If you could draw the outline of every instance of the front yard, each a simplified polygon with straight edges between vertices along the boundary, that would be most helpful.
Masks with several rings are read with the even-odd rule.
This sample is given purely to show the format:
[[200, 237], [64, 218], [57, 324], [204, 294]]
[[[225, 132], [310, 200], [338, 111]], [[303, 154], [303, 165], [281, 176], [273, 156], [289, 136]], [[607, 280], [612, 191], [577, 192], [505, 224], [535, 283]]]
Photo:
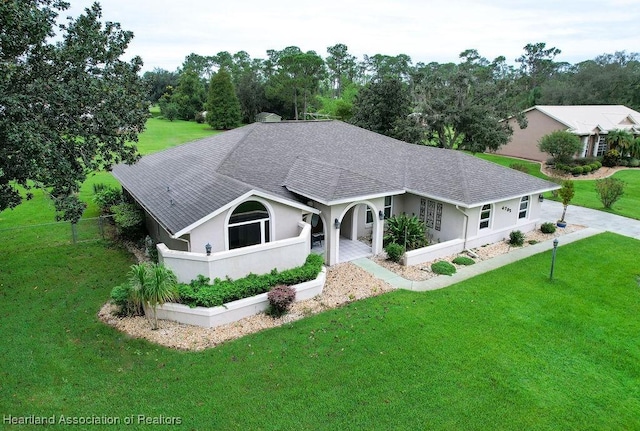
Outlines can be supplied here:
[[637, 261], [638, 241], [608, 233], [559, 248], [554, 282], [548, 282], [550, 253], [545, 253], [439, 291], [424, 293], [397, 291], [358, 302], [199, 352], [176, 351], [131, 338], [101, 323], [96, 315], [113, 285], [122, 282], [131, 259], [128, 254], [98, 241], [80, 246], [42, 247], [17, 252], [4, 249], [0, 286], [0, 313], [5, 342], [0, 353], [0, 411], [5, 415], [125, 416], [180, 417], [184, 429], [579, 429], [632, 429], [640, 427], [640, 321], [640, 291]]

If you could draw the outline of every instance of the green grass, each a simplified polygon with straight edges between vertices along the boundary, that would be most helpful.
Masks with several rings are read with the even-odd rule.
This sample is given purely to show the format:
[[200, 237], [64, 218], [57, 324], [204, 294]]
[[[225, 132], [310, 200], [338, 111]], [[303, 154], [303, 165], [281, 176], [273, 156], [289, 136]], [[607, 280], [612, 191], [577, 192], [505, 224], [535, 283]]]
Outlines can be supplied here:
[[529, 174], [546, 180], [550, 178], [540, 171], [540, 163], [519, 159], [487, 153], [476, 153], [475, 156], [494, 163], [507, 167], [515, 163], [525, 165], [528, 169]]
[[[139, 135], [138, 149], [141, 154], [148, 154], [218, 133], [207, 125], [177, 120], [172, 122], [158, 118], [150, 118], [147, 122], [145, 131]], [[17, 208], [0, 212], [0, 232], [4, 229], [13, 227], [55, 222], [55, 213], [53, 202], [40, 190], [34, 190], [34, 199], [26, 201]], [[88, 206], [83, 216], [85, 218], [96, 217], [100, 214], [97, 206], [92, 202], [93, 188], [93, 183], [103, 183], [114, 186], [120, 185], [109, 172], [99, 172], [91, 175], [83, 185], [80, 192], [81, 201], [87, 202]]]
[[[608, 212], [627, 217], [640, 220], [640, 169], [627, 170], [619, 171], [614, 174], [613, 178], [620, 179], [626, 183], [624, 196], [617, 202], [613, 205], [612, 209], [608, 210], [604, 208], [595, 190], [595, 180], [585, 180], [579, 179], [574, 181], [575, 187], [575, 196], [570, 204]], [[540, 178], [549, 180], [549, 178], [540, 171], [540, 164], [536, 162], [530, 162], [509, 157], [492, 154], [476, 154], [477, 157], [508, 167], [514, 163], [522, 163], [529, 167], [529, 173]], [[551, 193], [547, 193], [544, 198], [553, 199]]]
[[186, 429], [640, 429], [640, 300], [639, 271], [636, 260], [638, 241], [607, 233], [558, 248], [554, 282], [548, 280], [550, 251], [442, 290], [422, 293], [399, 291], [359, 302], [200, 352], [174, 351], [128, 337], [100, 323], [95, 315], [114, 285], [120, 283], [131, 260], [127, 254], [98, 242], [80, 246], [45, 247], [18, 252], [2, 248], [3, 263], [0, 274], [0, 312], [4, 341], [0, 356], [0, 412], [15, 416], [34, 415], [180, 416]]

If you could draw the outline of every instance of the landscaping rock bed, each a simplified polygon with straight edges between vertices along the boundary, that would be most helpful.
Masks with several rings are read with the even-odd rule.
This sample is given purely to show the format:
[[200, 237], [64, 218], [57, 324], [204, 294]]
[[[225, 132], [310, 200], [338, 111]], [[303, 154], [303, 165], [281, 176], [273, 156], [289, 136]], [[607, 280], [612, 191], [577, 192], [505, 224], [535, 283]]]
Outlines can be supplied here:
[[[422, 281], [439, 275], [431, 272], [431, 264], [434, 262], [426, 262], [418, 265], [406, 266], [386, 260], [386, 256], [383, 252], [383, 254], [370, 258], [381, 266], [409, 280], [416, 281]], [[522, 247], [516, 247], [509, 245], [508, 240], [506, 240], [472, 249], [474, 255], [470, 255], [466, 253], [456, 254], [439, 259], [453, 263], [453, 259], [460, 255], [472, 257], [477, 263]], [[538, 229], [526, 234], [523, 247], [531, 246], [530, 241], [542, 242], [560, 236], [574, 232], [585, 228], [585, 226], [568, 224], [566, 228], [558, 228], [554, 234], [544, 234]], [[462, 266], [454, 264], [458, 270]]]
[[218, 345], [218, 344], [269, 328], [280, 326], [323, 311], [341, 306], [353, 301], [381, 294], [393, 290], [391, 286], [384, 282], [375, 278], [364, 270], [350, 263], [344, 263], [328, 268], [326, 284], [321, 295], [311, 299], [294, 303], [289, 313], [279, 318], [273, 318], [264, 314], [255, 315], [236, 322], [212, 328], [206, 328], [159, 320], [159, 330], [151, 330], [148, 321], [143, 317], [133, 317], [121, 318], [113, 315], [113, 306], [108, 303], [103, 306], [98, 315], [100, 320], [133, 337], [146, 339], [152, 342], [173, 348], [188, 350], [200, 350]]

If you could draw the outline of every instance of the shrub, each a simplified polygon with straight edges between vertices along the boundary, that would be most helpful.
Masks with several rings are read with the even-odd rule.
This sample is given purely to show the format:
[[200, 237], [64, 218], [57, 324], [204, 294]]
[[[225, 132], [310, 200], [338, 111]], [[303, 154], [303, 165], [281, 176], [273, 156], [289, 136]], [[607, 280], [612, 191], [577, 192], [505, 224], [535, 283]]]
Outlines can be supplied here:
[[459, 265], [464, 265], [466, 265], [464, 266], [476, 264], [474, 260], [468, 257], [464, 256], [457, 256], [457, 257], [453, 259], [453, 263]]
[[639, 167], [640, 165], [640, 159], [635, 158], [631, 158], [629, 161], [629, 166], [632, 167]]
[[386, 226], [387, 230], [384, 240], [389, 243], [394, 243], [402, 245], [406, 245], [406, 250], [412, 250], [428, 245], [425, 236], [425, 224], [415, 216], [410, 217], [403, 213], [389, 218], [388, 217]]
[[614, 167], [618, 165], [621, 159], [621, 155], [620, 154], [617, 150], [613, 149], [607, 151], [603, 157], [602, 162], [602, 166], [610, 167]]
[[598, 161], [598, 160], [594, 162], [594, 165], [598, 166], [596, 168], [596, 170], [602, 167], [602, 165], [601, 161]]
[[561, 130], [559, 131], [555, 131], [541, 138], [538, 144], [540, 151], [548, 153], [558, 162], [565, 162], [570, 161], [574, 154], [582, 149], [582, 144], [579, 137], [570, 132]]
[[619, 166], [625, 167], [629, 166], [629, 160], [625, 159], [621, 159], [618, 163]]
[[524, 243], [525, 237], [524, 233], [519, 230], [515, 230], [510, 233], [509, 238], [509, 244], [513, 246], [522, 246]]
[[431, 265], [431, 269], [434, 273], [442, 275], [453, 275], [456, 271], [456, 269], [454, 265], [446, 261], [439, 261], [437, 262], [436, 262]]
[[277, 285], [292, 285], [315, 279], [323, 268], [324, 260], [322, 256], [310, 253], [307, 257], [305, 264], [299, 267], [279, 272], [275, 269], [268, 274], [260, 275], [250, 274], [243, 278], [235, 280], [228, 279], [224, 280], [216, 279], [209, 285], [209, 279], [201, 275], [196, 279], [187, 284], [178, 284], [179, 299], [180, 303], [193, 307], [199, 306], [206, 307], [220, 306], [226, 303], [267, 292]]
[[175, 300], [179, 297], [177, 286], [177, 279], [175, 274], [168, 268], [161, 264], [149, 264], [145, 263], [131, 266], [129, 274], [129, 283], [131, 287], [131, 299], [141, 305], [146, 304], [152, 309], [153, 318], [146, 316], [153, 330], [158, 329], [157, 314], [157, 306], [169, 301]]
[[509, 165], [510, 168], [525, 173], [529, 173], [529, 170], [526, 164], [516, 162]]
[[141, 209], [137, 205], [129, 203], [121, 203], [110, 207], [114, 215], [114, 221], [118, 230], [119, 235], [125, 238], [132, 239], [140, 239], [144, 231], [144, 215]]
[[385, 247], [385, 251], [387, 255], [388, 260], [395, 262], [400, 262], [401, 258], [405, 251], [403, 247], [395, 242], [391, 242]]
[[122, 202], [122, 191], [120, 188], [110, 187], [103, 184], [94, 184], [94, 194], [92, 198], [93, 202], [98, 206], [102, 214], [112, 214], [111, 207], [118, 204]]
[[295, 290], [290, 286], [279, 285], [270, 290], [267, 295], [269, 303], [269, 308], [266, 314], [276, 317], [280, 316], [286, 313], [295, 299]]
[[110, 295], [111, 299], [111, 303], [118, 307], [116, 314], [121, 317], [134, 316], [138, 316], [142, 314], [142, 311], [139, 303], [133, 294], [133, 289], [129, 283], [124, 283], [113, 288]]
[[551, 234], [555, 232], [556, 230], [556, 226], [554, 223], [548, 222], [546, 222], [542, 224], [540, 228], [541, 232], [545, 233], [546, 234]]
[[585, 175], [590, 173], [592, 169], [590, 165], [586, 165], [582, 167], [583, 172], [581, 173], [585, 174]]
[[591, 172], [594, 172], [598, 170], [601, 166], [600, 162], [594, 162], [589, 165], [591, 169]]
[[596, 190], [599, 197], [601, 201], [605, 208], [609, 209], [624, 193], [624, 187], [625, 183], [621, 180], [611, 177], [601, 179], [596, 181]]
[[581, 166], [575, 166], [571, 168], [571, 173], [574, 175], [578, 175], [582, 174], [583, 170], [583, 167]]
[[206, 120], [206, 111], [202, 112], [200, 112], [196, 113], [195, 117], [195, 121], [199, 124], [201, 124], [205, 122]]

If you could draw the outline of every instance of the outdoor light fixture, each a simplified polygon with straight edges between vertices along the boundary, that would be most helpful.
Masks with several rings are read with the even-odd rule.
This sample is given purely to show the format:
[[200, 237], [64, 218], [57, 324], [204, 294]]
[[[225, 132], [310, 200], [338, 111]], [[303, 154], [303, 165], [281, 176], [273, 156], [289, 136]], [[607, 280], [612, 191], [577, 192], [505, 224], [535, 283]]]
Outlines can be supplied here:
[[208, 242], [205, 246], [205, 248], [207, 256], [209, 256], [211, 253], [212, 249], [212, 245], [209, 243]]
[[336, 218], [334, 222], [334, 225], [336, 229], [340, 229], [341, 224], [339, 220]]
[[379, 220], [384, 220], [384, 214], [382, 210], [380, 210], [378, 214], [379, 218]]
[[550, 280], [552, 280], [553, 279], [554, 267], [556, 255], [556, 251], [558, 246], [559, 241], [556, 237], [553, 241], [553, 245], [552, 260], [551, 265]]
[[543, 194], [539, 194], [538, 198], [539, 202], [543, 202], [544, 201], [544, 197]]

